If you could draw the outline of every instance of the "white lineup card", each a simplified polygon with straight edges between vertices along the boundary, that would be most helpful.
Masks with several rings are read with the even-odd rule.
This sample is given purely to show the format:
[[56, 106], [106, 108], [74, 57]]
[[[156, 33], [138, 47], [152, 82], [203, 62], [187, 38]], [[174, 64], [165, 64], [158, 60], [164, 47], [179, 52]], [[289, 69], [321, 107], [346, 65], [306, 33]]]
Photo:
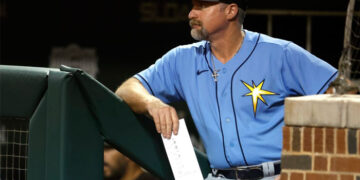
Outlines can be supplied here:
[[163, 137], [162, 138], [168, 158], [170, 162], [171, 168], [175, 178], [175, 180], [202, 180], [204, 179], [201, 172], [195, 153], [193, 148], [187, 128], [184, 119], [179, 119], [179, 128], [178, 135], [172, 134], [171, 139], [167, 139]]

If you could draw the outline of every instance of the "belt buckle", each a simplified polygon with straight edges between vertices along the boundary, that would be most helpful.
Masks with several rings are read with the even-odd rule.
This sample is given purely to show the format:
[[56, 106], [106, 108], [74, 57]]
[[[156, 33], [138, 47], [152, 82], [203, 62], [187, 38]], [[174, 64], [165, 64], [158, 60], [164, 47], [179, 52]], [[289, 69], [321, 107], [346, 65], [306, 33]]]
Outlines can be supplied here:
[[260, 166], [248, 166], [244, 167], [238, 167], [234, 168], [236, 180], [240, 180], [240, 178], [238, 174], [241, 171], [245, 171], [243, 172], [250, 173], [256, 171], [258, 171], [263, 177], [262, 167]]

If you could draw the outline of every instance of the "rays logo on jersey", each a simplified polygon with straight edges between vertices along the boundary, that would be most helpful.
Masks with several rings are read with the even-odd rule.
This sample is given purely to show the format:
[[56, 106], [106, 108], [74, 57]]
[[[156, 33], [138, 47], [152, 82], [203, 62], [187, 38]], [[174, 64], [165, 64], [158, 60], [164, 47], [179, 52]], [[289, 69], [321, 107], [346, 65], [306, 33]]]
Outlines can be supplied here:
[[259, 99], [266, 105], [268, 105], [265, 100], [262, 96], [263, 95], [278, 95], [278, 94], [267, 90], [263, 90], [262, 87], [265, 81], [266, 80], [264, 80], [257, 85], [252, 80], [252, 86], [241, 80], [242, 83], [248, 88], [250, 92], [246, 94], [242, 95], [245, 96], [252, 96], [252, 100], [253, 106], [254, 116], [256, 117], [257, 106], [258, 104], [258, 99]]

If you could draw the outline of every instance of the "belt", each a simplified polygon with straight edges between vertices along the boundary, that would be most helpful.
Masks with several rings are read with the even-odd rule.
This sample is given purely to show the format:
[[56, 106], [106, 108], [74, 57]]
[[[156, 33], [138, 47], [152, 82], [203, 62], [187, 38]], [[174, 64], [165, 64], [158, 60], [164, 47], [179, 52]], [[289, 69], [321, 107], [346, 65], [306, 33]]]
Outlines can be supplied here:
[[251, 180], [260, 179], [264, 177], [272, 176], [280, 174], [281, 170], [281, 164], [280, 160], [275, 162], [266, 162], [259, 165], [249, 166], [244, 166], [236, 167], [228, 169], [213, 169], [212, 174], [216, 177], [224, 177], [229, 179], [244, 180]]

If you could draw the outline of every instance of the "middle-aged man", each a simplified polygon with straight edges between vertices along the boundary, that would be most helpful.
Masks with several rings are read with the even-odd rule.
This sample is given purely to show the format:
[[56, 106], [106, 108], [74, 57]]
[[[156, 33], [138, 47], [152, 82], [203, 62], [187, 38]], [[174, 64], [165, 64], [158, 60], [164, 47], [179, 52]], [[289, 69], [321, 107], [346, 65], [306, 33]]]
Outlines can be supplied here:
[[155, 124], [157, 131], [165, 137], [170, 138], [172, 132], [176, 135], [178, 131], [178, 117], [175, 109], [167, 103], [184, 100], [187, 104], [205, 147], [213, 171], [206, 179], [276, 179], [280, 171], [280, 160], [282, 145], [282, 133], [284, 109], [284, 99], [289, 96], [297, 96], [317, 94], [325, 92], [330, 82], [336, 78], [337, 71], [327, 63], [291, 42], [270, 37], [266, 35], [242, 29], [248, 0], [193, 0], [193, 7], [189, 14], [192, 38], [200, 41], [196, 43], [176, 47], [157, 60], [156, 63], [123, 83], [116, 92], [135, 112], [145, 114], [151, 117]]

